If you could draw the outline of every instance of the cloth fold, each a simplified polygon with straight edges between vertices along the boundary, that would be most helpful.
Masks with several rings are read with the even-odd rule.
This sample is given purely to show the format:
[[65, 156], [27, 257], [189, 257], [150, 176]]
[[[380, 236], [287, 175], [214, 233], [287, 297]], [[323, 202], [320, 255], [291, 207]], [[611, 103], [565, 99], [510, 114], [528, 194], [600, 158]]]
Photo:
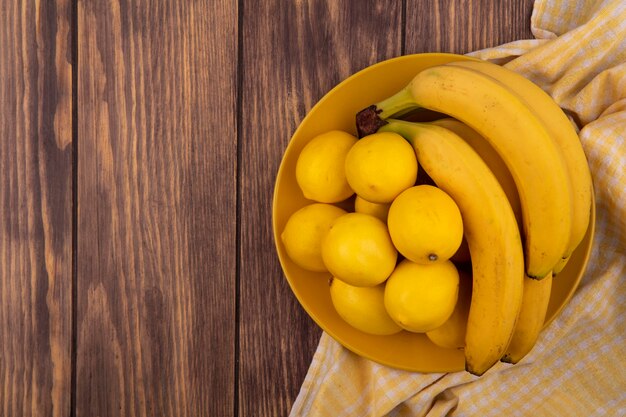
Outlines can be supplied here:
[[517, 365], [499, 363], [480, 378], [464, 372], [431, 374], [414, 373], [390, 368], [360, 357], [341, 346], [327, 334], [323, 333], [309, 370], [291, 412], [291, 417], [308, 416], [482, 416], [626, 416], [626, 2], [619, 0], [550, 1], [536, 0], [530, 22], [534, 39], [516, 41], [497, 47], [475, 52], [470, 55], [500, 64], [527, 77], [551, 95], [576, 124], [593, 176], [597, 212], [596, 229], [591, 258], [586, 272], [573, 297], [560, 314], [542, 333], [534, 349]]

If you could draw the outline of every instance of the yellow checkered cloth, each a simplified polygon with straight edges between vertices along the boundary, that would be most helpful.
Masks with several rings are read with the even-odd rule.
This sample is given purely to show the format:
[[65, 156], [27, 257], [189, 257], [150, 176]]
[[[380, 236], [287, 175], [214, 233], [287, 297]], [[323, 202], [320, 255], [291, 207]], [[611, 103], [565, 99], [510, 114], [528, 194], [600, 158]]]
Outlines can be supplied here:
[[502, 64], [532, 80], [550, 94], [578, 125], [580, 137], [592, 171], [596, 195], [597, 217], [591, 260], [581, 284], [563, 311], [541, 335], [534, 349], [517, 366], [499, 363], [479, 379], [465, 372], [430, 374], [411, 373], [390, 368], [357, 356], [323, 333], [309, 370], [291, 412], [291, 416], [320, 416], [329, 417], [352, 416], [585, 416], [626, 416], [626, 0], [536, 0], [530, 24], [536, 39], [518, 41], [470, 54], [477, 57]]

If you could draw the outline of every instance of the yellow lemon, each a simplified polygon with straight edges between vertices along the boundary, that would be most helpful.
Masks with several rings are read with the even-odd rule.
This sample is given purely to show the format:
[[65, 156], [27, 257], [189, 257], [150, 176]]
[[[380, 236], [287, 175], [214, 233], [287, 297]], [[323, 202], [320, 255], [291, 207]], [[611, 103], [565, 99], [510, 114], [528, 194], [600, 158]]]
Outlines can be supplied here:
[[345, 169], [347, 180], [350, 186], [361, 198], [374, 203], [389, 203], [404, 190], [414, 185], [417, 177], [418, 167], [415, 152], [410, 144], [398, 134], [390, 132], [382, 132], [367, 136], [359, 140], [349, 151], [345, 163]]
[[394, 269], [397, 257], [397, 252], [389, 236], [386, 225], [378, 219], [370, 215], [359, 213], [348, 213], [335, 220], [322, 242], [322, 258], [328, 270], [337, 278], [353, 286], [375, 286], [386, 280]]
[[390, 203], [373, 203], [368, 201], [357, 195], [354, 204], [356, 212], [361, 213], [368, 214], [373, 216], [379, 219], [385, 223], [387, 222], [387, 217], [390, 205]]
[[332, 205], [320, 203], [314, 203], [300, 209], [291, 215], [286, 224], [281, 235], [281, 239], [285, 247], [287, 253], [290, 259], [299, 266], [305, 269], [318, 272], [323, 272], [327, 271], [322, 259], [321, 250], [321, 242], [335, 220], [348, 212]]
[[459, 274], [453, 263], [448, 261], [426, 265], [418, 264], [405, 259], [396, 268], [387, 281], [385, 290], [384, 301], [385, 307], [392, 319], [404, 329], [414, 332], [428, 332], [444, 324], [453, 312], [457, 301], [459, 286]]
[[379, 335], [388, 335], [396, 333], [402, 330], [389, 316], [384, 306], [384, 283], [373, 287], [358, 287], [350, 285], [336, 278], [332, 281], [330, 288], [331, 300], [339, 316], [349, 324], [360, 331], [370, 334]]
[[343, 131], [333, 130], [314, 137], [302, 150], [296, 162], [296, 180], [306, 198], [314, 201], [326, 203], [335, 203], [346, 199], [354, 194], [347, 181], [345, 173], [345, 157], [353, 145], [357, 142], [357, 138]]
[[459, 291], [457, 303], [450, 317], [439, 327], [426, 333], [427, 337], [434, 343], [439, 346], [444, 348], [457, 349], [465, 347], [465, 337], [468, 317], [471, 303], [472, 281], [472, 276], [463, 271], [459, 271]]
[[458, 207], [452, 198], [442, 190], [436, 187], [428, 185], [422, 185], [408, 188], [396, 198], [391, 205], [388, 216], [388, 227], [393, 243], [401, 254], [414, 262], [426, 264], [448, 260], [457, 250], [461, 244], [463, 237], [463, 229], [462, 218]]

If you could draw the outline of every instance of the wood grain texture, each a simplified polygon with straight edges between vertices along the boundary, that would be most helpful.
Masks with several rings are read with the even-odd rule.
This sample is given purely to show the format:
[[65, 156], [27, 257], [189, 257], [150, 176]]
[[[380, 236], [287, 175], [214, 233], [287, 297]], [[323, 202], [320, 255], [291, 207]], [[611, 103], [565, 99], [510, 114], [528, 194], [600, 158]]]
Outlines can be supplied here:
[[306, 314], [292, 294], [280, 268], [273, 241], [271, 223], [271, 204], [275, 176], [283, 153], [291, 135], [308, 110], [333, 86], [353, 73], [375, 62], [399, 55], [401, 51], [402, 2], [356, 2], [310, 1], [286, 2], [274, 0], [264, 2], [244, 1], [242, 25], [243, 42], [241, 67], [243, 71], [240, 143], [241, 149], [240, 190], [241, 197], [240, 296], [240, 317], [239, 416], [270, 416], [287, 415], [300, 388], [322, 331]]
[[0, 326], [0, 415], [4, 417], [53, 416], [69, 416], [70, 407], [71, 371], [72, 218], [72, 100], [71, 11], [69, 0], [52, 2], [5, 1], [0, 8], [0, 174]]
[[533, 39], [530, 29], [530, 19], [534, 0], [406, 0], [406, 16], [405, 53], [438, 52], [448, 52], [462, 54], [485, 48], [492, 47], [508, 42], [521, 39]]
[[234, 384], [236, 211], [236, 120], [237, 10], [234, 1], [112, 1], [78, 0], [78, 195], [76, 416], [220, 416], [233, 414]]

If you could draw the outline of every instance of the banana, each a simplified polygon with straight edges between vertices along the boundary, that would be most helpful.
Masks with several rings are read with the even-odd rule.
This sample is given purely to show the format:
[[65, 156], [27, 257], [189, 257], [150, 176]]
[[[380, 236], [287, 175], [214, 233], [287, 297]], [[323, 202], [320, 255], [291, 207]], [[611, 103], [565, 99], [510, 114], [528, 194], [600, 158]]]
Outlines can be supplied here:
[[552, 274], [548, 274], [546, 278], [542, 280], [537, 280], [527, 277], [524, 278], [524, 284], [522, 304], [517, 323], [511, 342], [504, 355], [501, 361], [516, 364], [531, 351], [535, 344], [542, 329], [545, 319], [550, 298], [552, 283]]
[[394, 120], [389, 120], [380, 130], [397, 132], [411, 143], [416, 151], [418, 162], [439, 187], [450, 195], [456, 202], [462, 214], [464, 230], [472, 261], [473, 290], [465, 340], [466, 371], [480, 376], [502, 357], [512, 337], [522, 300], [524, 269], [524, 255], [518, 226], [511, 206], [497, 179], [477, 153], [464, 141], [451, 131], [437, 125]]
[[496, 176], [510, 203], [521, 231], [522, 223], [521, 204], [519, 198], [515, 182], [504, 161], [487, 141], [474, 130], [465, 124], [453, 118], [446, 118], [429, 122], [445, 128], [456, 134], [473, 148]]
[[[544, 280], [536, 280], [525, 276], [524, 280], [522, 305], [512, 340], [502, 361], [512, 363], [517, 363], [529, 352], [535, 344], [544, 323], [552, 286], [552, 277], [549, 273]], [[490, 168], [492, 172], [497, 173], [497, 177], [512, 207], [519, 226], [521, 227], [521, 207], [514, 181], [503, 161], [491, 146], [476, 132], [458, 120], [447, 118], [430, 122], [448, 129], [455, 133], [469, 144], [474, 149]], [[555, 269], [561, 264], [565, 264], [566, 258], [560, 260]]]
[[592, 200], [592, 180], [586, 157], [582, 145], [574, 127], [563, 111], [551, 97], [533, 82], [514, 72], [503, 67], [484, 61], [468, 61], [448, 64], [471, 69], [478, 71], [499, 81], [520, 97], [535, 114], [538, 119], [543, 122], [550, 135], [554, 138], [564, 157], [566, 167], [573, 192], [572, 207], [572, 222], [570, 238], [562, 260], [554, 270], [556, 274], [564, 267], [566, 260], [583, 239], [589, 225]]
[[467, 124], [488, 140], [505, 162], [515, 181], [522, 207], [526, 268], [527, 276], [539, 279], [545, 277], [566, 251], [569, 242], [571, 229], [572, 194], [564, 160], [556, 144], [544, 126], [528, 108], [525, 102], [501, 83], [477, 71], [457, 66], [441, 65], [420, 71], [407, 86], [394, 95], [357, 113], [357, 124], [360, 135], [372, 133], [383, 125], [388, 118], [409, 108], [420, 107], [447, 114]]

